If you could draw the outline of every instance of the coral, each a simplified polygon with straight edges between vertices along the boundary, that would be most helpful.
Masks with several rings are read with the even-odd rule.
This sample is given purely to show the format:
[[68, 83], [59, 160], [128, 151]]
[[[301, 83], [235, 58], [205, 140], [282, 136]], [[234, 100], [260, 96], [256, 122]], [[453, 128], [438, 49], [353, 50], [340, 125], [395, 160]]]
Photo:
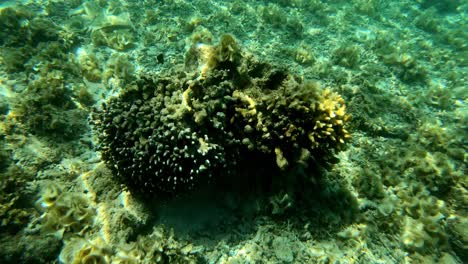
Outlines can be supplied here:
[[[468, 263], [467, 215], [468, 201], [466, 167], [466, 24], [467, 1], [295, 0], [252, 1], [166, 0], [127, 1], [123, 0], [0, 1], [0, 132], [0, 263], [54, 263], [63, 245], [62, 262], [159, 263], [195, 262], [206, 263]], [[203, 216], [212, 220], [211, 212], [221, 215], [221, 226], [203, 225], [200, 231], [180, 225], [181, 217], [167, 222], [163, 203], [178, 214], [195, 203], [176, 198], [176, 207], [159, 199], [136, 199], [136, 193], [182, 195], [193, 189], [220, 199], [212, 199], [221, 211], [202, 201]], [[174, 225], [177, 233], [205, 246], [206, 251], [157, 228], [151, 235], [151, 229], [158, 221]], [[33, 209], [35, 190], [45, 178], [61, 185], [44, 187], [38, 210]], [[95, 107], [92, 127], [87, 126], [88, 110]], [[83, 161], [80, 169], [73, 168], [70, 158]], [[31, 221], [44, 229], [33, 230], [24, 227]], [[219, 38], [219, 32], [232, 32], [237, 38], [227, 34]], [[131, 189], [115, 182], [117, 176]], [[201, 222], [188, 218], [191, 227]], [[348, 131], [356, 131], [352, 143]], [[92, 142], [90, 127], [98, 140]], [[247, 46], [256, 58], [242, 49]], [[12, 174], [10, 168], [21, 167]], [[290, 235], [282, 233], [292, 227]], [[339, 163], [327, 170], [339, 158]]]
[[232, 96], [238, 101], [235, 110], [234, 119], [237, 126], [243, 129], [241, 135], [246, 136], [256, 149], [267, 154], [275, 152], [278, 166], [284, 169], [289, 164], [301, 163], [305, 164], [309, 163], [309, 158], [321, 156], [317, 153], [326, 153], [335, 149], [339, 150], [343, 147], [345, 142], [350, 136], [345, 125], [349, 118], [345, 111], [344, 100], [337, 94], [328, 89], [321, 89], [318, 83], [312, 82], [298, 83], [295, 79], [287, 77], [276, 89], [272, 87], [259, 93], [256, 91], [250, 95], [235, 91]]
[[93, 114], [93, 124], [98, 138], [103, 159], [116, 175], [134, 189], [148, 193], [166, 194], [179, 193], [212, 180], [213, 176], [218, 175], [228, 178], [242, 170], [238, 164], [255, 160], [268, 163], [261, 167], [269, 167], [276, 163], [285, 170], [298, 166], [306, 167], [312, 160], [326, 164], [335, 151], [340, 151], [350, 136], [345, 127], [349, 117], [346, 113], [343, 99], [329, 89], [323, 89], [315, 82], [304, 82], [286, 72], [241, 53], [239, 46], [231, 35], [223, 35], [218, 45], [195, 44], [187, 53], [186, 68], [194, 71], [189, 74], [175, 70], [155, 77], [142, 77], [117, 97], [111, 99]]
[[[216, 143], [223, 138], [233, 140], [222, 127], [198, 126], [194, 119], [189, 118], [189, 108], [183, 106], [181, 100], [183, 91], [177, 89], [183, 85], [176, 82], [172, 83], [170, 78], [156, 80], [142, 79], [137, 86], [105, 105], [102, 113], [96, 114], [94, 125], [96, 130], [102, 130], [105, 134], [99, 133], [103, 158], [120, 178], [124, 178], [131, 187], [161, 194], [191, 188], [194, 184], [206, 181], [217, 171], [228, 166], [226, 159], [235, 160], [234, 152], [227, 151], [225, 146]], [[221, 109], [221, 101], [217, 105], [212, 105], [212, 110]], [[218, 133], [208, 133], [209, 129], [213, 129]], [[219, 116], [221, 122], [226, 124], [223, 117]], [[144, 118], [146, 122], [138, 121], [140, 117]], [[113, 141], [123, 135], [122, 139]]]

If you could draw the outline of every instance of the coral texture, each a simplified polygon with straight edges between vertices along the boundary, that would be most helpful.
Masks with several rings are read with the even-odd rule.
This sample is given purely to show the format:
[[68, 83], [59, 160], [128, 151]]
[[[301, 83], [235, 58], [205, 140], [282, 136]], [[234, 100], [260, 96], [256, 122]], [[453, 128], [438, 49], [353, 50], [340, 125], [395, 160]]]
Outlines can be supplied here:
[[159, 194], [171, 194], [180, 192], [210, 181], [214, 178], [224, 178], [245, 172], [246, 163], [261, 168], [272, 168], [277, 171], [284, 171], [299, 165], [305, 167], [312, 162], [322, 161], [326, 163], [336, 150], [340, 150], [350, 136], [345, 127], [349, 117], [346, 113], [343, 99], [329, 89], [323, 89], [315, 82], [305, 81], [267, 63], [259, 61], [247, 53], [242, 53], [239, 45], [231, 35], [223, 35], [218, 45], [195, 43], [187, 54], [185, 71], [178, 70], [157, 76], [142, 76], [137, 82], [125, 88], [120, 95], [111, 99], [93, 114], [92, 120], [99, 142], [102, 157], [117, 176], [136, 189]]

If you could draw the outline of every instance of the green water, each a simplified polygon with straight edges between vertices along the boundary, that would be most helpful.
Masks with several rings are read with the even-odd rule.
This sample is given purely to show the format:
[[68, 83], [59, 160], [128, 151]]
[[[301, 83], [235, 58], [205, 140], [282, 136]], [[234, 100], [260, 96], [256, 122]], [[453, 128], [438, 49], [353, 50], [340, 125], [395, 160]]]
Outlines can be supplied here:
[[468, 263], [468, 181], [466, 175], [467, 115], [467, 1], [292, 0], [261, 1], [245, 0], [225, 1], [203, 0], [133, 1], [127, 0], [75, 1], [0, 1], [0, 263]]

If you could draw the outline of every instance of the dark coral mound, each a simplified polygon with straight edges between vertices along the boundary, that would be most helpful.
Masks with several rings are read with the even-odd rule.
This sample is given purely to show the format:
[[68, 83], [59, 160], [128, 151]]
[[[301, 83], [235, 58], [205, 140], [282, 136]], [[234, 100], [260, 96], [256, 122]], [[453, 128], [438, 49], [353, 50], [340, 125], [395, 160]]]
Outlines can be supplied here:
[[252, 177], [260, 177], [259, 174], [278, 174], [298, 166], [306, 167], [312, 162], [325, 161], [343, 146], [349, 135], [345, 128], [347, 119], [343, 98], [327, 89], [321, 89], [317, 83], [303, 81], [267, 63], [260, 62], [248, 54], [242, 54], [234, 39], [226, 34], [216, 46], [197, 44], [188, 52], [186, 70], [172, 72], [159, 76], [144, 76], [123, 91], [119, 96], [111, 99], [93, 114], [92, 118], [103, 159], [130, 188], [159, 195], [172, 195], [186, 191], [209, 181], [236, 177], [247, 173]]
[[142, 188], [149, 192], [165, 193], [178, 192], [184, 189], [192, 188], [196, 184], [207, 181], [211, 177], [220, 173], [229, 174], [234, 163], [238, 159], [236, 150], [232, 147], [238, 143], [232, 134], [225, 127], [228, 122], [227, 118], [223, 111], [226, 107], [220, 99], [227, 95], [228, 91], [219, 90], [210, 96], [216, 99], [205, 98], [212, 101], [209, 108], [210, 115], [204, 123], [195, 117], [182, 102], [183, 93], [187, 86], [182, 75], [178, 78], [162, 78], [155, 80], [143, 78], [135, 85], [118, 97], [111, 100], [108, 104], [103, 106], [102, 111], [95, 114], [95, 127], [98, 132], [102, 157], [115, 171], [118, 176], [125, 179], [131, 187]]

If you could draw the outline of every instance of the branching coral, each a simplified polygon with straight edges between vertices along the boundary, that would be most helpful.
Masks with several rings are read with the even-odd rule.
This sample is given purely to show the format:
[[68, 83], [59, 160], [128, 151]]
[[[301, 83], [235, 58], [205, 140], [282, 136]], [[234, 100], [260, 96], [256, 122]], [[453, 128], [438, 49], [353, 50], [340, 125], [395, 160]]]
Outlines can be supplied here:
[[345, 127], [350, 118], [346, 113], [343, 98], [329, 89], [322, 89], [318, 83], [305, 81], [269, 64], [260, 62], [248, 54], [243, 53], [232, 35], [223, 35], [218, 45], [194, 44], [187, 54], [186, 67], [190, 74], [177, 70], [157, 76], [143, 76], [120, 95], [112, 99], [93, 115], [94, 128], [97, 133], [103, 158], [116, 175], [131, 187], [147, 193], [168, 194], [182, 192], [212, 180], [231, 177], [245, 172], [243, 164], [253, 162], [260, 168], [269, 168], [276, 172], [275, 163], [284, 171], [298, 165], [305, 167], [311, 162], [326, 164], [335, 151], [340, 151], [350, 136]]
[[234, 91], [233, 98], [237, 99], [239, 106], [235, 108], [234, 122], [243, 128], [242, 135], [248, 139], [249, 144], [253, 144], [255, 149], [262, 151], [266, 154], [275, 153], [282, 168], [289, 162], [295, 163], [299, 161], [307, 163], [307, 159], [320, 153], [326, 153], [336, 149], [341, 149], [350, 137], [345, 125], [349, 118], [345, 111], [344, 100], [337, 94], [328, 89], [322, 90], [318, 84], [313, 82], [301, 83], [289, 76], [274, 90], [264, 86], [262, 91], [254, 90], [248, 90], [244, 92]]

